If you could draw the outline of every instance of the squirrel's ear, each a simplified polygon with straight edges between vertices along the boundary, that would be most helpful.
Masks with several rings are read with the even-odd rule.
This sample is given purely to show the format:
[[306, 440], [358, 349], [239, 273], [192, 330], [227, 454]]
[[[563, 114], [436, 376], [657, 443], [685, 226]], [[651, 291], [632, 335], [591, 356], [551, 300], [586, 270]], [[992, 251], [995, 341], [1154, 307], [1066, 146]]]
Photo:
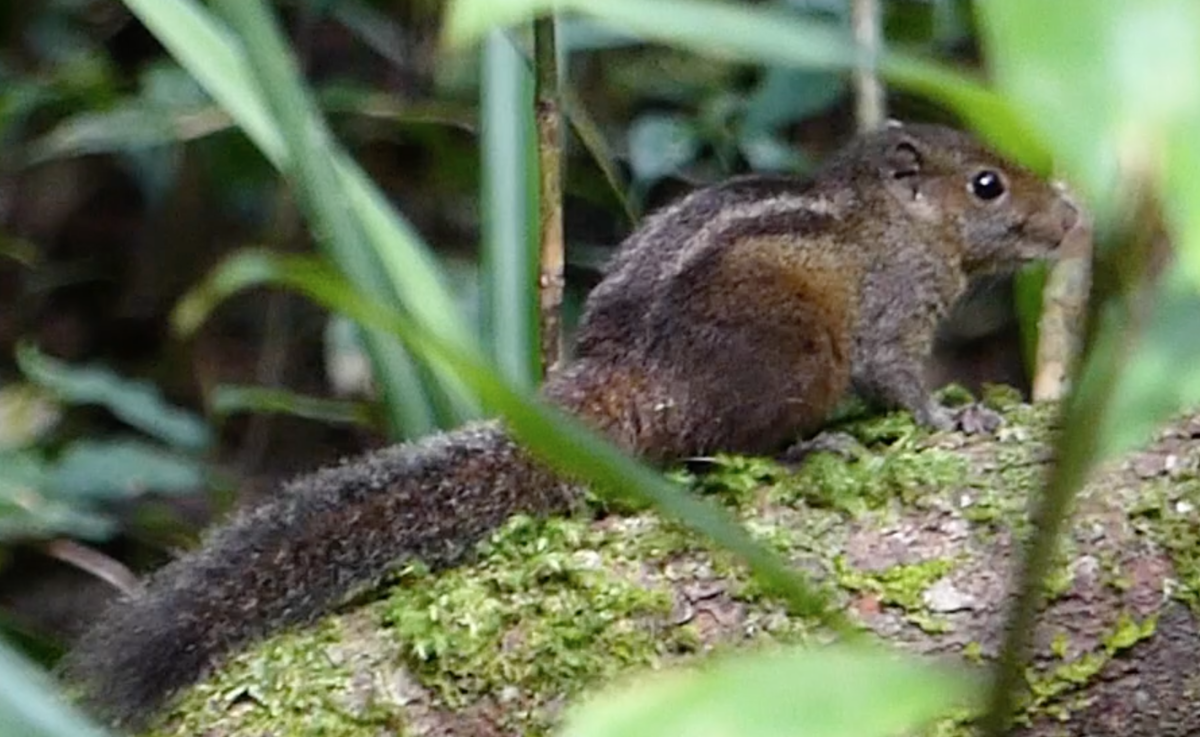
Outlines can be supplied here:
[[923, 163], [923, 158], [916, 145], [910, 140], [904, 139], [890, 145], [886, 155], [886, 172], [892, 179], [902, 179], [920, 174]]
[[923, 157], [916, 143], [908, 138], [904, 138], [889, 145], [884, 157], [883, 175], [889, 187], [905, 192], [912, 198], [919, 194], [919, 176], [922, 172], [924, 162]]

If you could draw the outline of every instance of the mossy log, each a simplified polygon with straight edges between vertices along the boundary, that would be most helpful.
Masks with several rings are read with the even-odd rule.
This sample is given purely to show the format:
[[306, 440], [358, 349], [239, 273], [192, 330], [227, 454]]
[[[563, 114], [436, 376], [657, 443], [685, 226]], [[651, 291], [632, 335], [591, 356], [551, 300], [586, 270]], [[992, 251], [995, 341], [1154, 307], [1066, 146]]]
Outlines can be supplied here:
[[[282, 634], [239, 655], [180, 701], [153, 734], [219, 737], [275, 735], [519, 735], [551, 733], [564, 705], [602, 684], [643, 669], [668, 666], [731, 648], [824, 639], [813, 623], [787, 615], [779, 602], [765, 595], [735, 559], [647, 511], [569, 520], [515, 520], [484, 545], [475, 564], [435, 576], [412, 567], [313, 628]], [[828, 586], [857, 620], [905, 650], [951, 656], [982, 668], [996, 653], [1009, 603], [1016, 550], [1029, 529], [1027, 503], [1038, 491], [1051, 455], [1053, 407], [1006, 406], [1006, 425], [993, 435], [928, 434], [897, 415], [848, 426], [864, 447], [854, 460], [819, 453], [792, 472], [763, 459], [718, 457], [703, 475], [684, 474], [698, 491], [731, 508], [754, 533]], [[1029, 673], [1019, 732], [1032, 735], [1179, 735], [1200, 733], [1200, 645], [1196, 615], [1200, 594], [1200, 417], [1172, 423], [1146, 449], [1105, 465], [1080, 497], [1054, 573], [1045, 583], [1048, 600], [1036, 634], [1036, 661]]]

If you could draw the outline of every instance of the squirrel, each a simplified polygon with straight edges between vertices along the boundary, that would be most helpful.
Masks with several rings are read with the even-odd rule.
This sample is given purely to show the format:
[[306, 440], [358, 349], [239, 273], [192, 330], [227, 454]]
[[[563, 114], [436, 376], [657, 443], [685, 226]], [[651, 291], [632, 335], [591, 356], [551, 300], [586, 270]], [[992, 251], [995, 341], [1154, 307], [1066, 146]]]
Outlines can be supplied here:
[[[819, 430], [839, 401], [850, 391], [882, 406], [907, 409], [925, 426], [947, 429], [955, 418], [932, 397], [923, 375], [937, 324], [975, 275], [1014, 269], [1027, 260], [1050, 257], [1082, 215], [1064, 191], [990, 151], [965, 132], [928, 124], [894, 124], [854, 139], [810, 179], [750, 174], [696, 191], [651, 216], [622, 244], [588, 300], [577, 332], [573, 358], [547, 376], [542, 396], [579, 418], [626, 450], [658, 465], [716, 451], [768, 454]], [[200, 546], [152, 574], [143, 593], [113, 603], [67, 657], [65, 670], [100, 714], [119, 724], [144, 726], [172, 695], [212, 670], [230, 651], [288, 626], [310, 623], [398, 567], [417, 559], [434, 570], [460, 564], [479, 541], [515, 514], [564, 514], [579, 504], [581, 488], [538, 463], [495, 421], [481, 421], [410, 444], [389, 447], [294, 480], [276, 497], [208, 533]]]

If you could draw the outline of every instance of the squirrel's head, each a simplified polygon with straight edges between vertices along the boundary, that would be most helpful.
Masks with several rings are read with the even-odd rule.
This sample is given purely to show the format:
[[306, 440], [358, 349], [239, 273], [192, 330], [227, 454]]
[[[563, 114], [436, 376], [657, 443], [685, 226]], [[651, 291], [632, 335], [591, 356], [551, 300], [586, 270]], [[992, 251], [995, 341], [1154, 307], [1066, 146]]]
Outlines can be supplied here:
[[881, 182], [888, 210], [898, 211], [920, 229], [931, 228], [941, 241], [957, 246], [964, 270], [969, 274], [1011, 269], [1026, 261], [1053, 256], [1067, 236], [1083, 222], [1082, 214], [1061, 185], [1050, 183], [1024, 168], [1002, 158], [965, 133], [936, 125], [893, 124], [863, 139], [877, 182]]

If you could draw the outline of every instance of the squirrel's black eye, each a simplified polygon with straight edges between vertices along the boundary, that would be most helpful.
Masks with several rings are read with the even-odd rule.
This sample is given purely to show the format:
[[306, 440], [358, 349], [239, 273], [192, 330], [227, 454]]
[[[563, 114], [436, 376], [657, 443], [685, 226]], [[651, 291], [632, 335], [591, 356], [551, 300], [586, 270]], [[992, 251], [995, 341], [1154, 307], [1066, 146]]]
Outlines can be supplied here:
[[975, 174], [970, 183], [971, 192], [978, 198], [985, 201], [992, 201], [1004, 194], [1006, 187], [1003, 179], [998, 172], [991, 170], [985, 170]]

